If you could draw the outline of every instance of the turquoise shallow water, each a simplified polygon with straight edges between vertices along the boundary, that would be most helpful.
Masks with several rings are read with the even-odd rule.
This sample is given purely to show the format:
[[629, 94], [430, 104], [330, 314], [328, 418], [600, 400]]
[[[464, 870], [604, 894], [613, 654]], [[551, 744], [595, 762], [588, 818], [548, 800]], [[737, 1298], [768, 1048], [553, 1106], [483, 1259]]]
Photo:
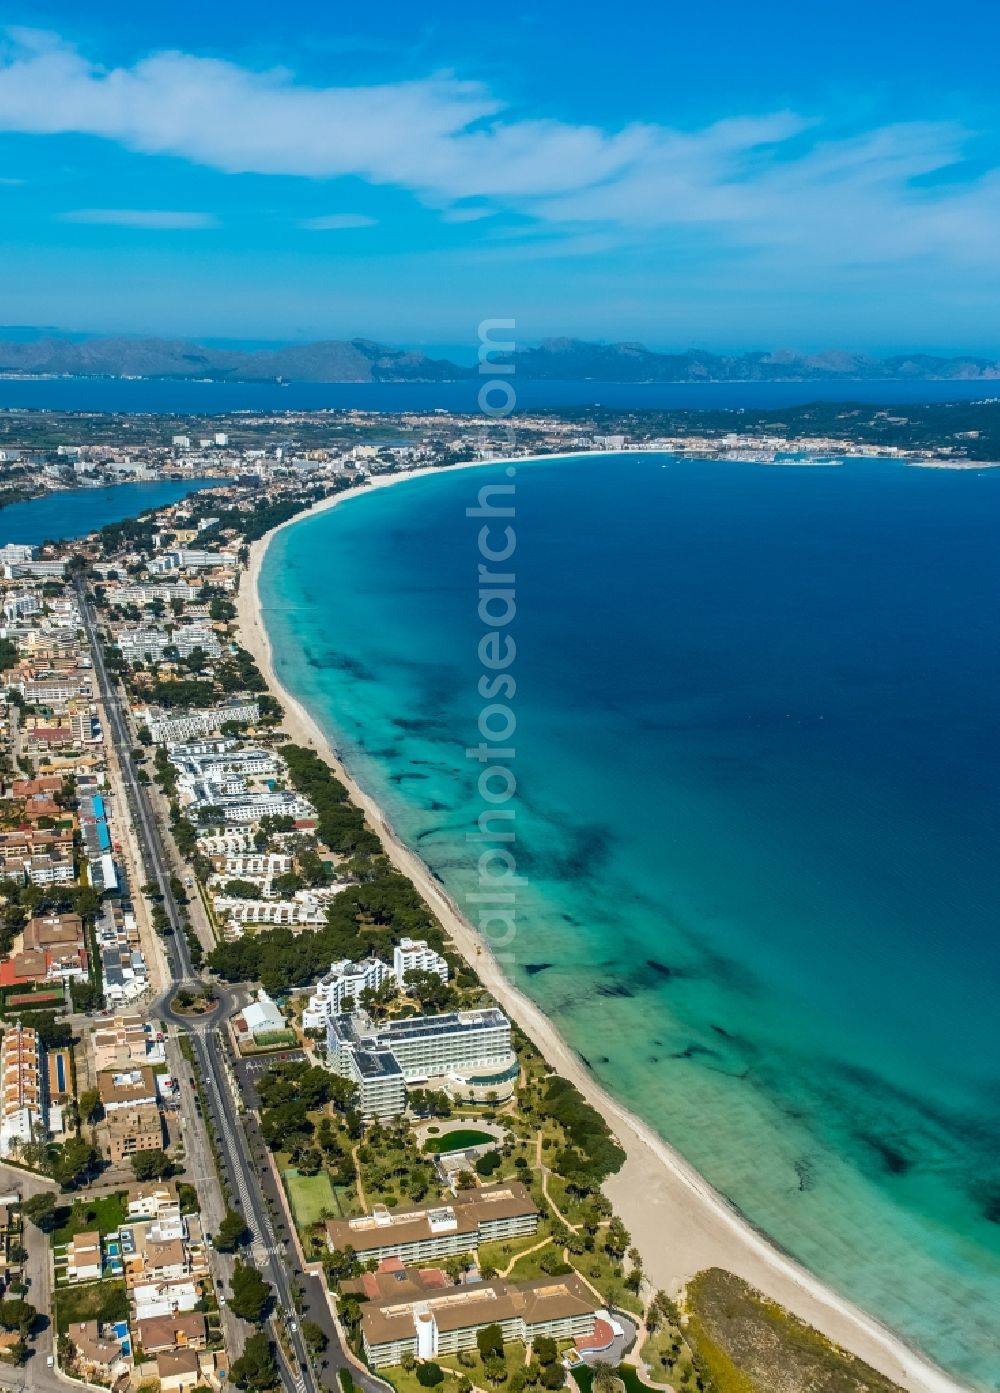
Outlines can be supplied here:
[[[518, 930], [510, 969], [613, 1093], [648, 1120], [758, 1225], [815, 1271], [978, 1388], [1000, 1390], [1000, 1030], [997, 1025], [1000, 735], [997, 728], [1000, 470], [972, 475], [868, 463], [836, 469], [773, 469], [646, 456], [530, 465], [516, 475], [516, 833]], [[310, 708], [392, 820], [460, 900], [476, 887], [476, 849], [466, 840], [483, 806], [465, 749], [478, 741], [477, 526], [464, 511], [497, 470], [428, 477], [358, 499], [279, 533], [267, 556], [260, 588], [280, 679]]]

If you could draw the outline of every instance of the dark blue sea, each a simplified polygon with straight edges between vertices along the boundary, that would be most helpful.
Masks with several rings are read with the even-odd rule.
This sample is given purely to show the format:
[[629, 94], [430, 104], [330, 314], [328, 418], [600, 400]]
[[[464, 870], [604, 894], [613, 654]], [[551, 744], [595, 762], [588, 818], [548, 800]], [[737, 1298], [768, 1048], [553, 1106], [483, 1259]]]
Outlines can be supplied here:
[[[62, 378], [27, 380], [0, 377], [0, 407], [161, 414], [215, 414], [242, 411], [306, 411], [355, 409], [382, 412], [415, 411], [478, 412], [479, 380], [438, 384], [416, 383], [290, 383], [234, 383]], [[1000, 395], [1000, 383], [954, 381], [878, 382], [629, 384], [514, 380], [519, 409], [588, 407], [598, 405], [614, 408], [768, 408], [800, 405], [815, 401], [849, 401], [892, 404], [979, 400]]]
[[178, 501], [190, 493], [214, 486], [223, 481], [209, 478], [186, 480], [145, 481], [58, 491], [0, 509], [0, 546], [10, 542], [30, 544], [79, 538], [104, 526], [135, 516], [148, 509], [165, 506]]
[[[550, 1016], [608, 1089], [660, 1131], [753, 1221], [812, 1269], [979, 1389], [1000, 1389], [1000, 720], [1000, 546], [1000, 471], [952, 472], [865, 461], [827, 468], [788, 468], [622, 456], [517, 467], [515, 640], [517, 930], [508, 971]], [[311, 709], [402, 833], [474, 917], [478, 846], [467, 840], [484, 805], [466, 749], [480, 740], [476, 521], [464, 514], [486, 482], [505, 482], [501, 468], [429, 476], [360, 497], [277, 534], [261, 576], [264, 611], [282, 681]]]

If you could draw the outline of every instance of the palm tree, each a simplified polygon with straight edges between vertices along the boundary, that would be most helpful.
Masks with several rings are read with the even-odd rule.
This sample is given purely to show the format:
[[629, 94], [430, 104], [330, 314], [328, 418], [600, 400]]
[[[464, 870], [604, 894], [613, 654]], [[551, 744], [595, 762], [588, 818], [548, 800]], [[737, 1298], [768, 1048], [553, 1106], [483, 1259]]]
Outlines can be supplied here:
[[593, 1393], [615, 1393], [619, 1385], [619, 1380], [612, 1366], [602, 1360], [591, 1365]]

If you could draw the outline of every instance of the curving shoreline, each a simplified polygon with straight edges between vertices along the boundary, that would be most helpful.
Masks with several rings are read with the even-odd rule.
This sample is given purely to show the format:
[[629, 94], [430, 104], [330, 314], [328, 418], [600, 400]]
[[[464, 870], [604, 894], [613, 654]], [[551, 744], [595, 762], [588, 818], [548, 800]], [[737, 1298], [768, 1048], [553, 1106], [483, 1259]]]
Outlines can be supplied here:
[[[648, 1275], [656, 1285], [675, 1291], [698, 1271], [712, 1264], [731, 1270], [913, 1393], [954, 1393], [960, 1386], [873, 1318], [851, 1304], [770, 1243], [661, 1138], [602, 1089], [536, 1005], [504, 977], [485, 944], [426, 865], [396, 835], [378, 804], [356, 784], [309, 713], [283, 688], [275, 675], [270, 643], [261, 612], [258, 581], [268, 545], [281, 526], [251, 545], [248, 570], [236, 599], [241, 642], [253, 654], [269, 685], [286, 707], [284, 726], [294, 741], [312, 747], [329, 762], [385, 842], [387, 854], [400, 871], [412, 879], [463, 956], [472, 963], [488, 989], [554, 1065], [601, 1111], [627, 1153], [626, 1164], [604, 1187], [640, 1249]], [[286, 527], [353, 497], [438, 470], [424, 469], [379, 478], [368, 485], [338, 494], [282, 525]], [[452, 466], [456, 468], [495, 467], [505, 461], [491, 460]], [[573, 454], [531, 458], [565, 459]], [[530, 463], [526, 456], [510, 463]]]

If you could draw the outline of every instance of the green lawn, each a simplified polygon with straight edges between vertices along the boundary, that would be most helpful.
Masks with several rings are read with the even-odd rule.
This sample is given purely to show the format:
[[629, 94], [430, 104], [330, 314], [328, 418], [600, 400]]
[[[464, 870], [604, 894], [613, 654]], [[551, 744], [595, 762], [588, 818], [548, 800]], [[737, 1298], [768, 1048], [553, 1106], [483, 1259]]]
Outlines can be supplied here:
[[52, 1246], [65, 1245], [78, 1233], [96, 1230], [103, 1236], [118, 1229], [126, 1220], [123, 1198], [119, 1193], [105, 1197], [74, 1201], [71, 1209], [61, 1208], [57, 1210], [58, 1223], [51, 1235]]
[[71, 1324], [93, 1320], [103, 1323], [127, 1319], [129, 1304], [124, 1281], [116, 1279], [91, 1283], [86, 1285], [58, 1289], [56, 1296], [56, 1326], [59, 1334], [66, 1334]]
[[430, 1137], [424, 1143], [423, 1150], [427, 1153], [442, 1153], [467, 1149], [471, 1147], [497, 1143], [493, 1134], [471, 1129], [458, 1129], [442, 1135]]
[[[561, 1262], [562, 1254], [549, 1242], [542, 1248], [534, 1252], [529, 1251], [523, 1256], [517, 1260], [509, 1275], [508, 1280], [517, 1281], [527, 1281], [545, 1275], [546, 1270], [542, 1265], [543, 1259], [553, 1260]], [[536, 1238], [535, 1242], [540, 1242], [541, 1238]]]
[[293, 1167], [282, 1172], [295, 1221], [300, 1230], [306, 1230], [321, 1219], [325, 1209], [337, 1215], [341, 1209], [328, 1174], [322, 1171], [315, 1175], [309, 1176], [300, 1175]]
[[487, 1242], [480, 1245], [478, 1252], [478, 1262], [480, 1266], [492, 1267], [499, 1271], [505, 1268], [515, 1255], [523, 1253], [543, 1239], [548, 1231], [548, 1225], [544, 1220], [539, 1226], [539, 1230], [534, 1234]]
[[254, 1049], [261, 1051], [276, 1049], [282, 1049], [298, 1044], [298, 1039], [294, 1032], [290, 1030], [263, 1032], [254, 1038]]

